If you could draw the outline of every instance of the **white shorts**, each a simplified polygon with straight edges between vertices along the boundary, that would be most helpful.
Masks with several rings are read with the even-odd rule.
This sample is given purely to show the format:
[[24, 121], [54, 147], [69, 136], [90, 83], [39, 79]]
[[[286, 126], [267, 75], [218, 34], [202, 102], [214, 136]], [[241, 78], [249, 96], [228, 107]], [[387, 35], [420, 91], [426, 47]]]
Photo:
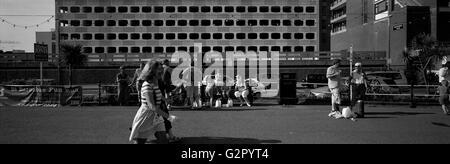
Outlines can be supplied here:
[[339, 88], [332, 88], [334, 89], [329, 89], [331, 90], [331, 94], [332, 104], [341, 104], [340, 92]]

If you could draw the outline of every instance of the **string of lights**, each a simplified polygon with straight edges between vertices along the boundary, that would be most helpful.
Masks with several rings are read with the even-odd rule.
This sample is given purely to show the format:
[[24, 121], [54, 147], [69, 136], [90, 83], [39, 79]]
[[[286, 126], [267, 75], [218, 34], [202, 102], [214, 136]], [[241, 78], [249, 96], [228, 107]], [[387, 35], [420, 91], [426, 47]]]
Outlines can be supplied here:
[[[51, 15], [53, 16], [51, 16], [43, 21], [37, 24], [29, 25], [22, 25], [11, 22], [2, 17], [0, 17], [0, 22], [11, 26], [15, 28], [22, 28], [26, 29], [31, 28], [40, 28], [38, 27], [44, 24], [49, 23], [50, 23], [51, 20], [55, 18], [55, 16]], [[43, 15], [0, 15], [1, 16], [32, 16], [45, 16]], [[47, 14], [46, 16], [48, 16]]]

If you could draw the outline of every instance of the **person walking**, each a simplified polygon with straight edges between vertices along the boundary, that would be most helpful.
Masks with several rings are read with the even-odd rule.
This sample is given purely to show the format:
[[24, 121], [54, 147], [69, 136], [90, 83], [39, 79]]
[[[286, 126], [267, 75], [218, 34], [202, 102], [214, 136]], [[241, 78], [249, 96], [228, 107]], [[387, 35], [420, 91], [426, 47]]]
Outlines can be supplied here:
[[168, 143], [169, 141], [166, 135], [166, 131], [163, 118], [165, 118], [172, 122], [176, 119], [176, 116], [171, 115], [161, 110], [161, 106], [163, 98], [163, 96], [159, 87], [158, 83], [161, 79], [163, 70], [161, 63], [152, 60], [147, 63], [142, 72], [141, 77], [144, 81], [141, 91], [141, 105], [134, 118], [130, 135], [129, 140], [133, 141], [137, 144], [145, 144], [149, 138], [153, 135], [157, 138], [157, 143], [164, 144]]
[[139, 68], [136, 69], [134, 75], [134, 76], [131, 83], [130, 83], [129, 87], [133, 87], [131, 86], [135, 85], [137, 92], [139, 105], [141, 102], [141, 97], [140, 93], [142, 85], [144, 81], [143, 79], [140, 79], [140, 74], [141, 74], [144, 67], [145, 67], [145, 63], [141, 63]]
[[128, 83], [129, 81], [128, 76], [124, 71], [125, 66], [121, 66], [119, 69], [119, 74], [117, 74], [116, 82], [118, 83], [118, 102], [120, 106], [124, 106], [127, 105], [128, 97]]
[[327, 69], [327, 73], [326, 76], [328, 79], [328, 86], [330, 90], [332, 95], [331, 99], [332, 107], [331, 113], [328, 115], [331, 116], [335, 114], [340, 114], [340, 107], [339, 107], [341, 103], [340, 91], [341, 83], [341, 72], [343, 72], [339, 69], [341, 62], [339, 59], [337, 59], [333, 61], [333, 65]]
[[171, 77], [172, 75], [172, 70], [173, 70], [170, 66], [170, 61], [167, 59], [166, 58], [163, 62], [163, 70], [164, 68], [163, 74], [162, 81], [164, 85], [164, 95], [167, 100], [169, 100], [167, 103], [168, 110], [169, 109], [170, 109], [172, 104], [171, 103], [172, 97], [171, 99], [172, 93], [172, 92], [176, 87], [173, 85]]

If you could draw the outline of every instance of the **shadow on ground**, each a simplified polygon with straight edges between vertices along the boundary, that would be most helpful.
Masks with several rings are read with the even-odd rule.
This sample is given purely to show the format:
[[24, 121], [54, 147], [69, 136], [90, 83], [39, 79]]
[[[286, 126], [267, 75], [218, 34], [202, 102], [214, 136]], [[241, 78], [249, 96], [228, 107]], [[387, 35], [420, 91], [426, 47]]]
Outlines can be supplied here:
[[434, 113], [427, 113], [411, 112], [366, 112], [365, 115], [389, 115], [402, 116], [417, 115], [425, 115], [436, 114]]
[[450, 125], [444, 123], [432, 122], [433, 125], [444, 127], [450, 128]]
[[223, 108], [214, 108], [204, 107], [200, 109], [191, 109], [187, 107], [175, 107], [171, 110], [174, 111], [236, 111], [234, 112], [241, 111], [253, 111], [268, 110], [267, 108], [255, 107], [241, 107]]
[[[279, 140], [262, 140], [250, 138], [238, 138], [220, 137], [182, 137], [180, 141], [172, 144], [274, 144], [281, 143], [281, 141]], [[149, 142], [152, 143], [157, 143], [155, 142], [157, 141], [153, 140]]]

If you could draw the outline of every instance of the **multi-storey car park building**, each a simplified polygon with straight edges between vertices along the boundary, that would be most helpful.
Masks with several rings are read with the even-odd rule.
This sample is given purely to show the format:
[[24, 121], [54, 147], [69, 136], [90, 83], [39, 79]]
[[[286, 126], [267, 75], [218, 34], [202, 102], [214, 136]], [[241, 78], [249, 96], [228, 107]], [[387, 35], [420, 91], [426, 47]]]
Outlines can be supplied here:
[[330, 6], [331, 14], [331, 51], [336, 51], [347, 50], [352, 46], [354, 51], [381, 51], [385, 53], [388, 60], [388, 65], [392, 66], [392, 69], [402, 69], [404, 65], [402, 54], [404, 48], [409, 47], [413, 38], [421, 33], [429, 34], [442, 43], [446, 43], [450, 42], [450, 34], [447, 29], [450, 29], [450, 0], [334, 0]]
[[162, 53], [169, 54], [178, 51], [194, 52], [194, 43], [202, 43], [203, 47], [202, 52], [207, 52], [213, 50], [220, 52], [233, 51], [278, 51], [286, 53], [323, 51], [329, 51], [330, 44], [329, 19], [329, 3], [324, 0], [55, 0], [57, 27], [61, 44], [66, 43], [83, 45], [83, 52], [93, 57], [99, 54], [157, 54]]

